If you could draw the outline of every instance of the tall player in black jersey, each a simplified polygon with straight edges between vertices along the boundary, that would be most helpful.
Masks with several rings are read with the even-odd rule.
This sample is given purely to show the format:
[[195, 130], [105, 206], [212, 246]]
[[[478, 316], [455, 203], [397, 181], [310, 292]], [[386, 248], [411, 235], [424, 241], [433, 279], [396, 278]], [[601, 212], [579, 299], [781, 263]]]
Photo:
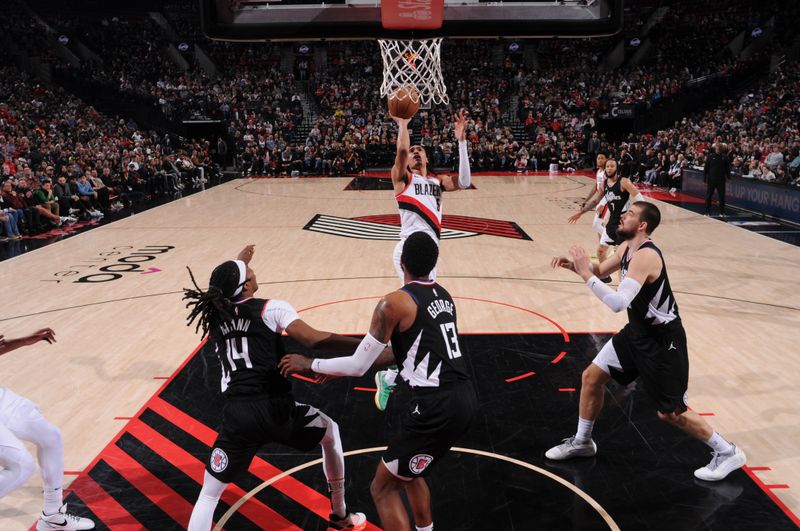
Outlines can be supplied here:
[[284, 352], [281, 336], [283, 331], [306, 347], [334, 351], [352, 351], [359, 344], [357, 339], [316, 330], [301, 320], [292, 306], [285, 301], [257, 299], [252, 296], [258, 289], [256, 275], [249, 265], [254, 253], [254, 246], [250, 245], [241, 251], [237, 259], [222, 263], [212, 271], [208, 291], [202, 291], [191, 277], [196, 289], [183, 290], [190, 309], [189, 324], [198, 319], [196, 329], [202, 328], [203, 336], [208, 336], [218, 356], [222, 369], [221, 390], [225, 401], [221, 426], [207, 465], [202, 489], [193, 510], [188, 527], [189, 531], [208, 531], [211, 527], [216, 506], [227, 485], [248, 468], [258, 449], [268, 442], [277, 442], [302, 451], [308, 451], [319, 445], [322, 449], [324, 471], [331, 495], [332, 512], [328, 526], [333, 529], [361, 530], [366, 526], [366, 517], [361, 513], [348, 513], [345, 504], [343, 451], [337, 423], [312, 406], [294, 402], [290, 382], [280, 375], [277, 365]]
[[433, 531], [429, 489], [424, 478], [468, 428], [473, 418], [477, 402], [466, 364], [459, 347], [455, 305], [448, 292], [429, 277], [438, 257], [438, 246], [428, 234], [416, 231], [406, 239], [401, 256], [405, 284], [401, 289], [384, 296], [373, 313], [370, 329], [353, 356], [330, 359], [311, 359], [297, 355], [285, 355], [280, 365], [283, 374], [306, 371], [337, 376], [361, 376], [374, 364], [379, 366], [388, 363], [386, 345], [391, 338], [395, 361], [401, 369], [400, 375], [413, 388], [399, 431], [390, 442], [371, 484], [371, 492], [385, 531], [408, 531], [409, 521], [400, 493], [405, 491], [413, 512], [417, 531]]
[[[628, 178], [619, 176], [617, 160], [609, 157], [605, 162], [605, 178], [603, 187], [596, 186], [596, 191], [583, 203], [579, 212], [568, 218], [569, 223], [575, 223], [583, 214], [592, 210], [603, 200], [609, 212], [609, 219], [600, 235], [600, 240], [597, 254], [598, 260], [602, 263], [607, 257], [609, 245], [618, 245], [623, 241], [617, 232], [622, 214], [627, 210], [631, 197], [635, 201], [641, 201], [645, 199]], [[610, 276], [600, 277], [604, 282], [610, 282]]]
[[[687, 408], [688, 371], [689, 367], [686, 337], [670, 285], [662, 252], [649, 237], [661, 220], [660, 210], [650, 202], [635, 202], [622, 217], [617, 233], [624, 241], [614, 256], [599, 264], [591, 263], [584, 249], [575, 246], [570, 249], [572, 259], [562, 256], [554, 258], [551, 265], [572, 270], [581, 276], [599, 299], [616, 313], [627, 309], [629, 323], [605, 345], [583, 373], [579, 407], [579, 420], [576, 434], [546, 452], [546, 458], [557, 460], [594, 455], [598, 449], [591, 437], [593, 426], [603, 405], [605, 384], [612, 378], [624, 385], [639, 378], [646, 391], [656, 404], [658, 418], [682, 430], [691, 436], [702, 441], [712, 449], [712, 459], [709, 464], [695, 471], [695, 478], [717, 482], [745, 464], [746, 458], [744, 452], [721, 436], [697, 413]], [[615, 291], [597, 278], [621, 270], [622, 281]]]

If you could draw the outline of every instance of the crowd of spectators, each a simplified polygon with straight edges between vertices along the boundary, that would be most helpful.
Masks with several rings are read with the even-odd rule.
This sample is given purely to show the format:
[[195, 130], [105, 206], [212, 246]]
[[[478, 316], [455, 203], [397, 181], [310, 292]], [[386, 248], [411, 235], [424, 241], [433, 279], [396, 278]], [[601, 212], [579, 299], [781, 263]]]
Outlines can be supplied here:
[[[627, 62], [636, 51], [629, 48], [624, 66], [611, 70], [603, 69], [602, 58], [616, 40], [541, 41], [522, 45], [535, 47], [535, 63], [530, 65], [531, 54], [513, 53], [486, 40], [446, 41], [442, 51], [444, 74], [452, 108], [421, 109], [412, 123], [413, 140], [425, 146], [435, 167], [453, 167], [457, 164], [451, 114], [456, 108], [469, 111], [470, 160], [475, 170], [531, 171], [555, 168], [568, 172], [591, 166], [596, 153], [603, 149], [619, 156], [623, 173], [645, 183], [677, 187], [682, 166], [702, 165], [704, 153], [713, 142], [726, 143], [735, 170], [742, 175], [782, 182], [796, 182], [797, 121], [796, 76], [787, 66], [748, 94], [657, 133], [631, 136], [621, 143], [611, 144], [597, 130], [598, 120], [617, 104], [652, 107], [681, 96], [693, 79], [733, 73], [744, 63], [735, 59], [726, 44], [741, 31], [750, 31], [781, 10], [773, 0], [757, 4], [734, 0], [721, 7], [680, 0], [645, 35], [654, 45], [650, 60], [630, 67]], [[184, 0], [173, 0], [163, 8], [179, 37], [202, 47], [218, 69], [213, 78], [188, 54], [189, 68], [184, 70], [164, 52], [169, 43], [161, 29], [147, 14], [49, 10], [41, 15], [50, 25], [88, 43], [103, 61], [85, 61], [73, 74], [142, 98], [173, 119], [200, 115], [222, 120], [237, 169], [245, 174], [285, 175], [358, 173], [370, 166], [389, 166], [394, 153], [395, 130], [378, 91], [383, 69], [374, 41], [316, 43], [287, 61], [280, 55], [288, 50], [281, 44], [212, 43], [200, 35], [195, 5]], [[128, 145], [136, 125], [88, 114], [127, 131], [115, 130], [117, 153], [109, 173], [145, 175], [136, 191], [149, 195], [169, 192], [183, 185], [187, 170], [206, 166], [213, 150], [208, 143], [191, 146], [179, 161], [170, 159], [175, 139], [153, 133], [135, 132], [140, 140]], [[626, 38], [641, 30], [659, 4], [645, 2], [626, 11]], [[69, 96], [61, 104], [72, 105]]]
[[0, 71], [0, 92], [5, 96], [0, 105], [0, 174], [3, 238], [15, 238], [23, 234], [34, 235], [80, 219], [89, 220], [130, 206], [133, 202], [156, 196], [172, 197], [188, 186], [202, 186], [215, 170], [210, 158], [211, 146], [205, 142], [182, 143], [168, 135], [138, 129], [135, 123], [102, 115], [81, 100], [56, 87], [46, 88], [15, 67], [1, 66]]
[[624, 175], [643, 182], [673, 188], [680, 187], [680, 173], [674, 172], [675, 168], [693, 167], [703, 168], [706, 156], [715, 144], [720, 144], [723, 152], [730, 160], [732, 175], [791, 185], [800, 186], [800, 66], [796, 61], [788, 61], [755, 88], [735, 98], [725, 100], [721, 105], [698, 114], [683, 118], [672, 127], [652, 134], [632, 135], [617, 146], [611, 146], [621, 160], [620, 171]]

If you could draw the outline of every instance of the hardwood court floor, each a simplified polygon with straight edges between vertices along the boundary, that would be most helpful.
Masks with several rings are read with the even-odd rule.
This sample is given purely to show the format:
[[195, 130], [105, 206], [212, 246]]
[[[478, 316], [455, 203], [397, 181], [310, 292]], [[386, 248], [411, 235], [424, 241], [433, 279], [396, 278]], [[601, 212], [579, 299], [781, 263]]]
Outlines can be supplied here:
[[[261, 285], [259, 297], [288, 299], [315, 327], [346, 333], [365, 333], [376, 297], [397, 287], [390, 256], [394, 247], [390, 216], [397, 212], [390, 190], [345, 190], [352, 179], [245, 179], [230, 182], [1, 263], [4, 304], [0, 311], [1, 332], [10, 338], [47, 325], [57, 330], [59, 343], [23, 349], [0, 358], [4, 385], [40, 404], [45, 415], [63, 429], [67, 472], [82, 472], [188, 357], [200, 339], [186, 325], [180, 289], [189, 284], [187, 264], [204, 286], [212, 268], [250, 243], [257, 244], [253, 265]], [[752, 475], [795, 514], [800, 513], [800, 429], [796, 385], [800, 378], [800, 299], [796, 271], [800, 249], [661, 202], [664, 221], [655, 238], [663, 250], [689, 340], [691, 360], [690, 404], [747, 452]], [[575, 242], [593, 249], [596, 243], [588, 213], [576, 227], [565, 222], [593, 181], [580, 176], [476, 176], [474, 190], [444, 195], [444, 212], [451, 217], [439, 267], [439, 280], [457, 299], [462, 334], [594, 332], [599, 339], [621, 327], [625, 315], [612, 313], [570, 272], [549, 270], [549, 259]], [[0, 501], [2, 529], [27, 529], [40, 509], [40, 480], [36, 475], [19, 491]], [[565, 408], [552, 442], [539, 437], [530, 452], [539, 459], [548, 445], [571, 432], [576, 412], [574, 403]], [[579, 369], [588, 354], [565, 348], [567, 358], [576, 362], [570, 387], [579, 388]], [[536, 379], [519, 381], [536, 393]], [[697, 462], [684, 464], [688, 474]], [[659, 474], [656, 461], [648, 471]], [[597, 433], [605, 432], [602, 418]]]

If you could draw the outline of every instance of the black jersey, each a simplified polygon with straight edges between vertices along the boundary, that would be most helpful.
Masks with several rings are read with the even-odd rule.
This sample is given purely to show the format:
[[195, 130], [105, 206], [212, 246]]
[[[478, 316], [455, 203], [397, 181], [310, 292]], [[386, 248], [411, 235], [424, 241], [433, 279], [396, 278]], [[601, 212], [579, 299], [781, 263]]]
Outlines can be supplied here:
[[[671, 323], [680, 324], [680, 320], [677, 304], [668, 279], [665, 263], [660, 249], [650, 240], [646, 240], [638, 249], [652, 248], [658, 253], [662, 263], [662, 268], [659, 276], [654, 282], [645, 284], [630, 304], [627, 311], [630, 325], [636, 333], [659, 333], [660, 329]], [[629, 264], [633, 254], [630, 249], [626, 249], [621, 261], [621, 279], [626, 277]]]
[[604, 195], [610, 214], [610, 218], [608, 224], [614, 224], [619, 221], [622, 214], [627, 210], [626, 206], [629, 200], [629, 193], [621, 187], [621, 182], [622, 178], [618, 177], [614, 183], [610, 183], [609, 179], [605, 180]]
[[436, 388], [446, 384], [469, 379], [466, 365], [459, 347], [456, 312], [452, 298], [446, 290], [434, 282], [415, 282], [407, 283], [402, 289], [416, 301], [417, 311], [416, 319], [410, 328], [404, 332], [394, 331], [391, 338], [392, 346], [397, 363], [401, 367], [400, 374], [413, 388]]
[[[291, 391], [291, 384], [279, 372], [277, 364], [285, 353], [281, 338], [282, 329], [280, 325], [268, 324], [269, 320], [265, 317], [269, 300], [250, 298], [234, 303], [234, 319], [221, 325], [215, 338], [215, 349], [222, 368], [221, 389], [225, 397], [266, 394], [273, 395], [285, 394]], [[284, 304], [293, 312], [293, 308], [283, 301], [272, 301]]]

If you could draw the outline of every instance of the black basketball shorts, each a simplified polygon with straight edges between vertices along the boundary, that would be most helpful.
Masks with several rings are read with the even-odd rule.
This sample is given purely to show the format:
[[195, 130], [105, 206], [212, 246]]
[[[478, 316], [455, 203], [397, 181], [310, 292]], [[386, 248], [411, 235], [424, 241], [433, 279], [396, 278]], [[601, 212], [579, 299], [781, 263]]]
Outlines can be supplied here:
[[268, 442], [277, 442], [301, 451], [309, 451], [319, 444], [326, 431], [327, 417], [320, 419], [321, 413], [314, 407], [304, 404], [296, 403], [291, 395], [282, 395], [278, 397], [271, 397], [227, 400], [223, 410], [222, 426], [214, 444], [206, 467], [209, 473], [222, 482], [229, 483], [248, 468], [259, 448]]
[[399, 430], [389, 443], [383, 457], [383, 462], [392, 474], [401, 479], [408, 480], [428, 475], [430, 471], [469, 428], [477, 408], [477, 397], [470, 381], [462, 381], [434, 390], [415, 390], [402, 417]]
[[639, 377], [642, 382], [645, 390], [656, 403], [657, 411], [664, 413], [683, 413], [687, 408], [687, 395], [689, 366], [686, 335], [681, 323], [664, 325], [658, 333], [644, 334], [632, 331], [631, 325], [627, 325], [611, 340], [622, 370], [611, 369], [610, 375], [624, 386]]

